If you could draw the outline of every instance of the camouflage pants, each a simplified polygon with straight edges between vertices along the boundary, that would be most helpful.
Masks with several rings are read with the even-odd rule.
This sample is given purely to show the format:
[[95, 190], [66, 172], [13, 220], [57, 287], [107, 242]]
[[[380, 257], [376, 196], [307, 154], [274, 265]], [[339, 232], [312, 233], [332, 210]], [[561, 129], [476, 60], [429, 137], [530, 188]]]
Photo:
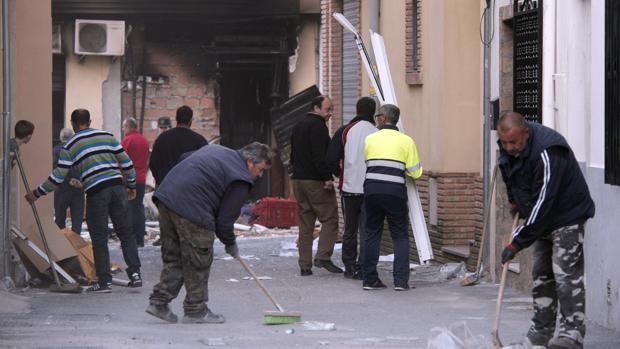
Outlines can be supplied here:
[[534, 246], [533, 286], [532, 291], [534, 303], [534, 314], [530, 331], [551, 338], [555, 331], [557, 311], [559, 302], [559, 336], [566, 336], [582, 344], [585, 333], [585, 326], [584, 321], [585, 309], [584, 267], [583, 244], [584, 227], [583, 223], [559, 228], [547, 236], [536, 241]]
[[178, 215], [161, 203], [158, 205], [160, 228], [161, 250], [163, 265], [159, 283], [155, 286], [149, 299], [151, 304], [164, 305], [176, 298], [183, 284], [186, 290], [186, 297], [183, 304], [185, 314], [198, 317], [204, 316], [207, 312], [208, 290], [208, 281], [210, 269], [213, 259], [214, 232], [197, 225]]

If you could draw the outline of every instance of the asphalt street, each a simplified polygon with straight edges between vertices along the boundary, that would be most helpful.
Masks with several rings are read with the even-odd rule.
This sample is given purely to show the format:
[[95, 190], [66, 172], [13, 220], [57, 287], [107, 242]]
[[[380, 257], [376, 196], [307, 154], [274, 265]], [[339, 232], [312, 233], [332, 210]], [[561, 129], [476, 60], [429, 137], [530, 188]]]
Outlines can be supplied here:
[[[239, 238], [240, 251], [258, 275], [266, 277], [265, 283], [286, 310], [297, 311], [303, 314], [301, 323], [269, 326], [262, 324], [263, 311], [275, 309], [252, 280], [243, 279], [248, 276], [238, 262], [227, 257], [221, 244], [217, 242], [209, 285], [209, 308], [227, 317], [225, 324], [168, 324], [145, 313], [149, 294], [158, 279], [161, 266], [159, 247], [148, 246], [140, 250], [145, 284], [140, 290], [115, 286], [110, 294], [58, 294], [39, 289], [27, 289], [20, 293], [29, 303], [29, 312], [0, 312], [0, 348], [201, 348], [209, 346], [220, 346], [232, 348], [370, 348], [427, 348], [432, 328], [463, 324], [486, 345], [491, 346], [491, 332], [495, 315], [495, 303], [498, 286], [486, 283], [471, 287], [460, 287], [457, 280], [433, 282], [411, 282], [417, 288], [399, 293], [392, 289], [391, 263], [380, 263], [380, 275], [389, 288], [378, 291], [363, 291], [360, 281], [344, 279], [341, 274], [332, 274], [323, 269], [313, 268], [314, 276], [300, 277], [295, 254], [281, 248], [294, 242], [294, 235], [263, 238]], [[500, 334], [504, 343], [520, 341], [527, 330], [531, 313], [531, 299], [528, 295], [508, 288], [504, 304]], [[589, 323], [586, 348], [607, 349], [620, 348], [620, 335]], [[183, 290], [171, 306], [174, 312], [182, 317]], [[111, 243], [112, 262], [122, 264], [118, 243]], [[335, 253], [333, 261], [341, 265], [339, 253]]]

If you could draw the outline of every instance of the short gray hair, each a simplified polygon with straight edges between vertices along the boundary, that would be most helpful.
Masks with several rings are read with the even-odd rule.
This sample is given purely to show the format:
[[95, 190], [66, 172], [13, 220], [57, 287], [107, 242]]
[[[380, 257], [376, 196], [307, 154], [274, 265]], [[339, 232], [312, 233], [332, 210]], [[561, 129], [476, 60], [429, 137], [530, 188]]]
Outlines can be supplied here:
[[125, 118], [125, 122], [127, 122], [128, 126], [132, 129], [137, 129], [138, 127], [137, 120], [135, 118], [131, 117], [130, 117], [126, 119]]
[[250, 160], [255, 164], [265, 161], [267, 165], [271, 165], [274, 154], [272, 150], [268, 145], [257, 142], [254, 142], [247, 145], [240, 149], [240, 152], [245, 161]]
[[74, 134], [74, 132], [72, 129], [68, 128], [63, 128], [60, 130], [59, 137], [59, 138], [61, 142], [65, 142], [69, 140]]
[[387, 124], [395, 125], [398, 123], [400, 114], [400, 110], [396, 105], [390, 104], [385, 104], [380, 107], [379, 113], [384, 115], [385, 116], [385, 120]]

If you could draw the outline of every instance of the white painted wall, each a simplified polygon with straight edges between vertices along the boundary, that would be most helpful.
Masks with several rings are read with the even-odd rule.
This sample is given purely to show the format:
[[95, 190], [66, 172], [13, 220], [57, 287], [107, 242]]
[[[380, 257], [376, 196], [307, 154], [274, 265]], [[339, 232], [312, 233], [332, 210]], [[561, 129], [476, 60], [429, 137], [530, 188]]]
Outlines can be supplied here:
[[604, 42], [605, 32], [604, 11], [605, 5], [604, 1], [589, 1], [590, 5], [590, 14], [593, 20], [590, 21], [590, 37], [588, 43], [590, 47], [590, 68], [589, 110], [590, 118], [589, 122], [590, 128], [588, 163], [589, 167], [604, 168], [604, 131], [605, 122], [604, 118], [605, 84], [604, 64], [605, 60], [605, 46]]
[[318, 47], [319, 23], [315, 20], [304, 20], [302, 23], [302, 30], [298, 37], [298, 45], [296, 53], [296, 61], [294, 64], [294, 71], [290, 73], [289, 80], [290, 81], [289, 92], [291, 96], [298, 93], [307, 88], [315, 84], [320, 86], [317, 75], [318, 67]]
[[586, 82], [588, 86], [585, 105], [588, 117], [586, 123], [589, 127], [582, 130], [588, 139], [588, 145], [586, 178], [593, 198], [596, 204], [596, 216], [586, 226], [585, 250], [587, 318], [610, 329], [620, 330], [620, 274], [617, 269], [620, 264], [620, 257], [616, 248], [620, 243], [620, 236], [617, 231], [620, 221], [620, 217], [617, 212], [620, 205], [620, 187], [604, 184], [605, 86], [604, 75], [605, 51], [605, 2], [597, 0], [583, 1], [591, 18], [584, 30], [590, 35], [583, 45], [589, 51], [589, 61], [584, 66], [588, 76]]

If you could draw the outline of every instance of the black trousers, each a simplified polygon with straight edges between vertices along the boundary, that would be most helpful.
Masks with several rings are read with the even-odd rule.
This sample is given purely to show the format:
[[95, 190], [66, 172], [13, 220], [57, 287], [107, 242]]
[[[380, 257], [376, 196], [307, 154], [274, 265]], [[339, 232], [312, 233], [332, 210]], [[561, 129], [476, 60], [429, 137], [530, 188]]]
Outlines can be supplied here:
[[[344, 219], [344, 230], [342, 246], [342, 260], [347, 270], [351, 270], [360, 271], [364, 256], [364, 242], [366, 238], [366, 211], [364, 205], [364, 198], [363, 194], [359, 195], [355, 194], [341, 193], [342, 208]], [[358, 252], [359, 245], [359, 254]]]
[[71, 227], [72, 231], [79, 235], [81, 231], [84, 214], [85, 202], [85, 195], [83, 189], [74, 188], [65, 183], [64, 183], [54, 191], [54, 214], [55, 222], [60, 229], [66, 228], [66, 215], [67, 208], [70, 208], [71, 218]]

